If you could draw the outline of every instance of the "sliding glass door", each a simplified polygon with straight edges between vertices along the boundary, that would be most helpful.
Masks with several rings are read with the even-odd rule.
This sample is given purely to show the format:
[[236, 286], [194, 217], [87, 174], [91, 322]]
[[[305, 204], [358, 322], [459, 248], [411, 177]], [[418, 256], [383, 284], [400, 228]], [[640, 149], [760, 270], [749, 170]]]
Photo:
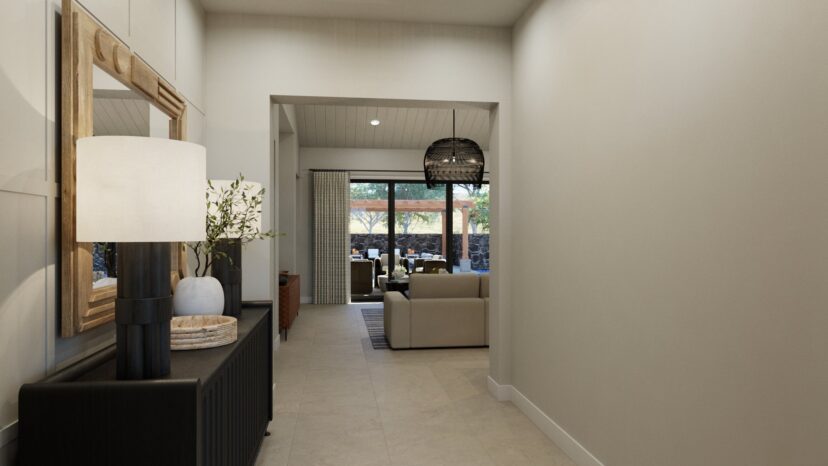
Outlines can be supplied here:
[[454, 269], [464, 272], [488, 272], [489, 266], [489, 185], [485, 184], [478, 188], [473, 185], [461, 184], [456, 184], [452, 186], [453, 208], [453, 245], [452, 264]]
[[443, 184], [429, 190], [423, 181], [388, 181], [356, 180], [351, 182], [351, 255], [366, 258], [382, 257], [382, 274], [398, 265], [407, 267], [408, 271], [433, 273], [442, 268], [452, 272], [485, 272], [489, 270], [489, 187], [487, 183], [479, 188], [463, 184]]
[[[399, 251], [402, 259], [408, 259], [401, 263], [407, 267], [409, 272], [423, 271], [427, 265], [430, 270], [436, 268], [448, 268], [446, 260], [448, 253], [446, 185], [438, 185], [430, 190], [424, 183], [414, 182], [396, 182], [394, 186], [394, 216], [395, 250]], [[426, 260], [432, 261], [425, 265]], [[433, 261], [443, 261], [441, 264]]]
[[388, 184], [371, 182], [351, 182], [351, 205], [350, 222], [351, 244], [351, 256], [361, 255], [365, 258], [371, 259], [380, 257], [380, 255], [388, 252], [389, 241], [388, 200]]

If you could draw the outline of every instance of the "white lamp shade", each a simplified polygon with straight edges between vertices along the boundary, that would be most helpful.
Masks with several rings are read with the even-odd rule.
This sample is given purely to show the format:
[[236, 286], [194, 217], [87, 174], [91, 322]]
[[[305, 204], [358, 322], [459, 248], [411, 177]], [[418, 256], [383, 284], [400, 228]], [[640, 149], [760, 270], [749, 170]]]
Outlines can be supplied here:
[[116, 136], [83, 137], [77, 141], [76, 172], [76, 238], [78, 242], [162, 242], [199, 241], [206, 239], [206, 207], [203, 187], [206, 179], [206, 150], [203, 146], [176, 140], [142, 137]]
[[[215, 208], [214, 204], [222, 190], [227, 191], [231, 189], [231, 184], [235, 182], [234, 180], [209, 180], [213, 188], [210, 192], [210, 213], [217, 214], [213, 211]], [[242, 181], [240, 185], [240, 191], [244, 192], [248, 198], [258, 194], [262, 190], [262, 185], [256, 182]], [[257, 212], [253, 217], [251, 222], [248, 226], [248, 230], [253, 229], [257, 231], [261, 231], [262, 225], [261, 213]], [[233, 214], [244, 214], [245, 208], [241, 202], [241, 198], [239, 195], [233, 204]], [[229, 238], [237, 238], [241, 235], [239, 231], [229, 231], [222, 237]]]

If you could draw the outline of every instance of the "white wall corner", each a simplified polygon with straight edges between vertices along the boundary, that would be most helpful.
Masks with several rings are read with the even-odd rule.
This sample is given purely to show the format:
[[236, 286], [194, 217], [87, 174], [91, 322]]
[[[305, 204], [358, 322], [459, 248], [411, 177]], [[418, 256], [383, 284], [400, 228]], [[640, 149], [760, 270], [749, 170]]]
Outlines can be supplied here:
[[496, 400], [501, 401], [511, 401], [511, 385], [501, 385], [490, 376], [488, 378], [488, 389], [490, 393]]
[[488, 380], [488, 389], [492, 396], [499, 401], [510, 401], [522, 412], [549, 438], [579, 466], [605, 466], [573, 437], [524, 395], [512, 385], [500, 385], [489, 375]]

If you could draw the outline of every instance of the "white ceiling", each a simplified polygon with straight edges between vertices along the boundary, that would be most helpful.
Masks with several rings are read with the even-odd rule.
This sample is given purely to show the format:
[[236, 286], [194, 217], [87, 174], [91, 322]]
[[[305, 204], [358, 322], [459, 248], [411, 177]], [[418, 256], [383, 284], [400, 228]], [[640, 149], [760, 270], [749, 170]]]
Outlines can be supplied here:
[[[310, 147], [366, 148], [389, 149], [409, 149], [426, 150], [431, 143], [438, 139], [452, 136], [452, 110], [443, 108], [403, 107], [388, 107], [322, 104], [324, 105], [296, 105], [297, 132], [300, 146]], [[471, 139], [478, 143], [484, 151], [488, 149], [490, 131], [489, 110], [475, 108], [461, 108], [456, 110], [456, 136]], [[370, 126], [370, 121], [376, 118], [382, 123], [378, 126]]]
[[131, 136], [149, 136], [150, 130], [149, 114], [150, 110], [148, 101], [136, 96], [132, 91], [107, 91], [95, 90], [93, 102], [93, 135], [98, 136], [112, 135]]
[[288, 16], [322, 17], [453, 24], [497, 26], [512, 26], [533, 0], [201, 0], [203, 6], [209, 12], [283, 15]]

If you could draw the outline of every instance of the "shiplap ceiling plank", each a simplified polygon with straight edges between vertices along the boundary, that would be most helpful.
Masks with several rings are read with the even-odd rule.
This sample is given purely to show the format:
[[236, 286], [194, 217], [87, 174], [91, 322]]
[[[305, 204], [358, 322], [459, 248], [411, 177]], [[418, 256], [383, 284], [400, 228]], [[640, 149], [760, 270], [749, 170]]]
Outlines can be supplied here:
[[[352, 127], [347, 127], [346, 130], [347, 130], [345, 146], [348, 147], [353, 147], [355, 139], [356, 125], [352, 125]], [[351, 121], [355, 121], [357, 108], [350, 105], [347, 109], [347, 119]]]
[[129, 98], [105, 97], [95, 96], [93, 102], [93, 135], [98, 136], [114, 135], [127, 136], [149, 136], [149, 105], [148, 101]]
[[346, 140], [347, 136], [346, 119], [347, 121], [348, 108], [343, 106], [337, 106], [335, 113], [335, 128], [336, 132], [334, 140], [337, 147], [345, 147], [347, 144]]
[[[297, 126], [305, 126], [301, 123], [305, 121], [305, 107], [302, 105], [298, 105], [294, 108], [296, 108], [296, 121]], [[299, 146], [307, 146], [308, 141], [307, 140], [308, 135], [299, 133], [297, 136], [299, 139]]]
[[[304, 147], [382, 148], [393, 149], [413, 149], [424, 150], [437, 139], [452, 137], [452, 110], [445, 108], [411, 107], [387, 107], [357, 106], [338, 104], [296, 104], [298, 129], [300, 145]], [[490, 135], [489, 110], [478, 108], [461, 108], [456, 111], [456, 136], [475, 140], [483, 149], [487, 149]], [[378, 126], [370, 125], [371, 119], [378, 119], [382, 123]]]
[[326, 139], [326, 134], [325, 130], [326, 124], [326, 113], [323, 105], [312, 106], [314, 117], [314, 132], [312, 136], [314, 146], [319, 147], [328, 147]]
[[[352, 125], [355, 127], [356, 135], [353, 147], [366, 147], [365, 138], [367, 129], [366, 125]], [[366, 107], [357, 107], [356, 121], [368, 121], [368, 112]]]
[[397, 127], [400, 118], [402, 109], [394, 108], [389, 108], [387, 112], [386, 124], [384, 128], [382, 128], [383, 125], [380, 126], [383, 136], [381, 143], [377, 146], [382, 147], [390, 147], [393, 142], [393, 136]]
[[336, 106], [324, 106], [325, 114], [325, 124], [326, 144], [332, 147], [336, 147], [335, 129], [336, 127]]

